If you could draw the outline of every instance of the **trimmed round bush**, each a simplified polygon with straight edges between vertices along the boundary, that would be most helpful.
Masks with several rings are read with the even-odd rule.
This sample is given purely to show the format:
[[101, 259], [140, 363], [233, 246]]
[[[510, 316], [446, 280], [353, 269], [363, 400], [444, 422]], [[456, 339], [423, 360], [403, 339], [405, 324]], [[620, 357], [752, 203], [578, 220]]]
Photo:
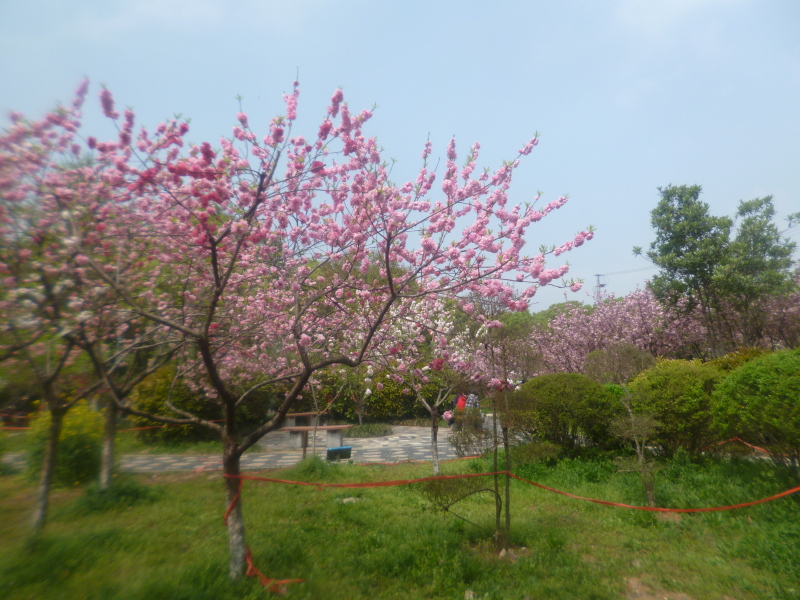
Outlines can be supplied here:
[[650, 412], [659, 423], [653, 442], [659, 445], [666, 454], [672, 455], [680, 446], [691, 452], [698, 452], [710, 444], [714, 439], [711, 427], [711, 395], [725, 374], [712, 366], [696, 360], [660, 360], [656, 366], [642, 373], [631, 382], [630, 388], [634, 398], [634, 407], [637, 412]]
[[749, 347], [747, 348], [741, 348], [716, 359], [709, 361], [709, 365], [727, 373], [731, 372], [748, 362], [769, 353], [766, 349], [755, 347]]
[[729, 374], [717, 387], [713, 396], [712, 410], [714, 426], [723, 438], [738, 437], [747, 442], [764, 447], [784, 459], [796, 468], [800, 462], [800, 349], [775, 352], [749, 361]]
[[547, 441], [572, 451], [583, 445], [605, 448], [616, 446], [616, 442], [609, 432], [609, 427], [614, 418], [622, 413], [623, 407], [609, 391], [584, 375], [575, 373], [554, 373], [538, 376], [528, 381], [512, 395], [512, 418], [517, 421], [518, 429], [526, 430]]
[[[69, 486], [82, 484], [96, 479], [99, 474], [101, 462], [101, 449], [104, 420], [101, 414], [90, 409], [85, 401], [80, 401], [68, 411], [64, 419], [59, 440], [59, 447], [52, 482], [61, 485]], [[51, 420], [50, 412], [42, 412], [32, 420], [28, 440], [27, 453], [28, 472], [31, 478], [38, 478], [42, 468]]]

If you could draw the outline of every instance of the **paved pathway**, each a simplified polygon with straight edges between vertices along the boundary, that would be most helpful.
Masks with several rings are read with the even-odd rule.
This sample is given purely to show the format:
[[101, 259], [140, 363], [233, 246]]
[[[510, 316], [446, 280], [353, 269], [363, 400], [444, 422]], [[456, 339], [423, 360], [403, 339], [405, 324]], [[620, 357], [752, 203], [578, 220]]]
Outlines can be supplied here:
[[[392, 435], [375, 438], [344, 438], [345, 445], [352, 446], [351, 459], [356, 463], [400, 462], [410, 460], [431, 460], [431, 433], [429, 427], [392, 426]], [[119, 457], [119, 467], [122, 472], [147, 473], [157, 472], [217, 470], [221, 468], [221, 458], [217, 455], [174, 455], [152, 454], [129, 454]], [[302, 459], [302, 450], [292, 450], [289, 445], [289, 433], [277, 431], [266, 434], [259, 443], [264, 452], [243, 454], [240, 465], [244, 471], [251, 471], [292, 466]], [[440, 427], [438, 435], [438, 449], [440, 461], [457, 457], [447, 440], [451, 430]], [[319, 432], [316, 441], [316, 454], [322, 457], [326, 455], [326, 432]], [[18, 467], [24, 466], [24, 457], [19, 453], [8, 453], [3, 460]], [[313, 435], [309, 435], [308, 453], [312, 453]]]

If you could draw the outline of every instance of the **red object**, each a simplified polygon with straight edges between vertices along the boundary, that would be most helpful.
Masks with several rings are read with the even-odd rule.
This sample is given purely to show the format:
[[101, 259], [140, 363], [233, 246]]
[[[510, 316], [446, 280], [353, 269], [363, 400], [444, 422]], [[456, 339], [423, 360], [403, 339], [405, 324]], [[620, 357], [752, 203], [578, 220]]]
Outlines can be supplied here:
[[456, 407], [457, 411], [461, 411], [465, 410], [466, 406], [466, 397], [462, 395], [458, 397]]

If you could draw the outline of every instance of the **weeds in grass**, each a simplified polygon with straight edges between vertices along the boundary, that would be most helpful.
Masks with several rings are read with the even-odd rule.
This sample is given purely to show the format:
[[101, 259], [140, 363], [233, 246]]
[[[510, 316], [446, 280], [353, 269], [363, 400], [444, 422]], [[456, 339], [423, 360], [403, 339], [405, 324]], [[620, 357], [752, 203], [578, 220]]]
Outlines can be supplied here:
[[75, 510], [79, 512], [96, 512], [122, 508], [129, 508], [134, 505], [154, 503], [163, 496], [163, 490], [155, 486], [142, 484], [134, 477], [126, 477], [117, 477], [107, 489], [101, 489], [97, 484], [92, 484], [87, 487], [85, 495], [78, 499], [73, 505]]

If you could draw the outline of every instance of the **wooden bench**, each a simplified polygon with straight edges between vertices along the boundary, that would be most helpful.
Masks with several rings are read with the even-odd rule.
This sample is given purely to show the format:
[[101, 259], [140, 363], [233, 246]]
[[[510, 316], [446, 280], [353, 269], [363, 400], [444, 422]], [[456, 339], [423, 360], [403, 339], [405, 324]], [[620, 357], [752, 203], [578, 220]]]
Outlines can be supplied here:
[[290, 434], [290, 448], [295, 449], [303, 449], [304, 453], [308, 445], [308, 433], [315, 431], [327, 431], [327, 447], [339, 447], [343, 446], [343, 431], [353, 426], [346, 423], [346, 425], [341, 425], [313, 426], [289, 426], [280, 428], [280, 431], [288, 431]]

